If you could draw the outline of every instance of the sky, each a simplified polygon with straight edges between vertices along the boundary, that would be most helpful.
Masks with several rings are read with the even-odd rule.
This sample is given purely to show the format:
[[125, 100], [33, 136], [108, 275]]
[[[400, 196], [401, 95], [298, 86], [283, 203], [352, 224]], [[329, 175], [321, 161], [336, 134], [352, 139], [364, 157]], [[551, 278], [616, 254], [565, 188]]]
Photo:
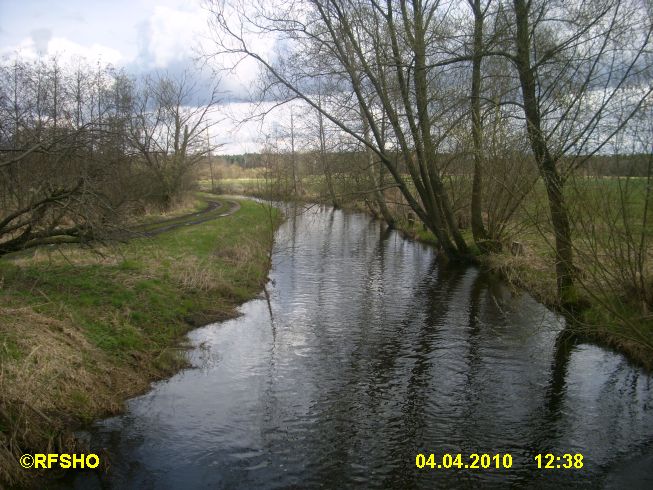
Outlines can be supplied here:
[[[0, 58], [19, 56], [31, 58], [56, 55], [64, 61], [84, 58], [91, 63], [100, 62], [124, 68], [134, 76], [156, 70], [164, 70], [173, 74], [190, 65], [199, 55], [202, 49], [210, 49], [211, 45], [207, 22], [207, 13], [199, 0], [0, 0]], [[260, 147], [261, 125], [254, 123], [236, 125], [235, 120], [249, 113], [249, 105], [244, 103], [258, 70], [254, 61], [239, 64], [235, 71], [222, 75], [220, 87], [225, 101], [222, 120], [216, 126], [214, 140], [223, 144], [222, 153], [238, 153], [257, 151]], [[200, 76], [209, 83], [216, 77], [210, 70], [204, 70]]]

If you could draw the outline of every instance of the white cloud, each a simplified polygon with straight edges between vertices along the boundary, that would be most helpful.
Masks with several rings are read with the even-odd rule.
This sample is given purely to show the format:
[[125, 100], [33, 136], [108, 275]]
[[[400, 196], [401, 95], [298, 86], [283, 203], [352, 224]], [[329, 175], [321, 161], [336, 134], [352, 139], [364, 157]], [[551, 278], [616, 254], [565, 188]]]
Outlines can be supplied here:
[[54, 56], [58, 57], [62, 62], [72, 62], [82, 59], [92, 62], [99, 61], [116, 65], [123, 63], [125, 59], [121, 52], [115, 49], [100, 44], [94, 43], [90, 45], [82, 45], [63, 37], [51, 37], [46, 43], [41, 39], [35, 39], [32, 35], [20, 41], [17, 45], [2, 49], [0, 55], [8, 57], [18, 56], [28, 59], [35, 59], [41, 56], [49, 57]]
[[219, 121], [211, 131], [211, 141], [225, 145], [217, 153], [222, 154], [230, 154], [249, 153], [261, 151], [266, 145], [272, 145], [281, 150], [289, 151], [290, 145], [291, 109], [294, 114], [294, 127], [297, 147], [300, 151], [304, 150], [302, 135], [308, 125], [312, 123], [314, 128], [315, 122], [312, 118], [314, 113], [301, 101], [295, 101], [291, 103], [281, 105], [271, 102], [256, 104], [245, 102], [232, 102], [224, 105], [218, 114]]
[[245, 122], [246, 119], [252, 116], [255, 106], [249, 103], [238, 103], [234, 102], [223, 106], [218, 117], [222, 119], [211, 129], [211, 138], [213, 142], [224, 145], [218, 151], [219, 154], [235, 154], [260, 151], [262, 143], [262, 136], [265, 125], [260, 120], [252, 119]]
[[53, 37], [48, 44], [48, 54], [62, 56], [66, 58], [70, 57], [70, 59], [81, 58], [91, 61], [100, 61], [103, 63], [109, 63], [115, 65], [119, 65], [125, 61], [123, 54], [117, 50], [100, 44], [94, 43], [89, 46], [84, 46], [62, 37]]

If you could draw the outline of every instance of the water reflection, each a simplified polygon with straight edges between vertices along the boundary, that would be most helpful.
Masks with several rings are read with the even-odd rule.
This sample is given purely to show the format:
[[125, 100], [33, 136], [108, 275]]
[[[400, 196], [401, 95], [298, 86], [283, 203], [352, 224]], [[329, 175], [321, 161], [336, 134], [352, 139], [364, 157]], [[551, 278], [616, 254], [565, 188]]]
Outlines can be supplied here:
[[[131, 401], [126, 415], [98, 423], [93, 443], [112, 454], [112, 468], [104, 483], [113, 488], [206, 488], [349, 487], [357, 485], [375, 488], [471, 488], [479, 485], [548, 488], [612, 485], [626, 479], [621, 470], [629, 467], [630, 489], [642, 483], [652, 451], [653, 423], [651, 378], [628, 364], [618, 355], [566, 337], [563, 320], [525, 295], [515, 295], [499, 282], [473, 268], [441, 268], [431, 248], [404, 239], [362, 215], [314, 207], [301, 214], [292, 214], [277, 234], [268, 300], [260, 299], [244, 304], [240, 318], [194, 331], [190, 338], [199, 347], [189, 354], [197, 369], [187, 370]], [[419, 453], [511, 453], [514, 465], [510, 470], [416, 469], [415, 456]], [[559, 453], [582, 452], [585, 463], [583, 470], [538, 470], [532, 456], [548, 451]]]

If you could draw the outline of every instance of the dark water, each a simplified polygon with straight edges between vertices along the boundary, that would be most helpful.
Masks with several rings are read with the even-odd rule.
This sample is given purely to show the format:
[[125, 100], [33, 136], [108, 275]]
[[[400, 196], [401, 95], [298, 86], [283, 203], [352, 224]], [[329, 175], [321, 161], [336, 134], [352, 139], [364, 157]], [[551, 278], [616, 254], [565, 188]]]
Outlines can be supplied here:
[[[310, 488], [314, 487], [431, 488], [513, 487], [518, 488], [653, 488], [653, 384], [650, 376], [629, 365], [622, 356], [591, 345], [575, 343], [560, 333], [565, 321], [526, 295], [513, 295], [505, 286], [474, 269], [439, 268], [432, 248], [405, 240], [364, 216], [325, 209], [314, 209], [289, 219], [278, 232], [269, 289], [272, 315], [263, 296], [244, 305], [241, 318], [197, 329], [189, 337], [197, 347], [189, 354], [195, 367], [156, 385], [152, 391], [129, 402], [127, 414], [97, 423], [93, 435], [93, 446], [106, 448], [112, 467], [101, 483], [111, 488]], [[415, 463], [417, 453], [512, 454], [512, 469], [417, 469]], [[583, 469], [538, 469], [533, 455], [546, 452], [583, 454]], [[93, 476], [81, 475], [73, 485], [80, 487], [98, 485]]]

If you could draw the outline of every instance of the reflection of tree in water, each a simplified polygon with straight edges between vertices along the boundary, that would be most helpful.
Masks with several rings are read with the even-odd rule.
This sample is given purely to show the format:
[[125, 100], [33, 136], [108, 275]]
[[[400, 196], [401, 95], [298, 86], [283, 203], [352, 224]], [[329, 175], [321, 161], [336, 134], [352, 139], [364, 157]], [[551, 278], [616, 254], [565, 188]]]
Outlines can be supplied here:
[[[352, 236], [351, 223], [344, 229], [335, 231], [346, 236], [331, 246], [360, 248], [363, 263], [362, 274], [356, 278], [356, 285], [360, 285], [360, 294], [338, 308], [347, 314], [339, 314], [337, 318], [352, 324], [343, 326], [342, 346], [333, 344], [333, 339], [324, 333], [328, 319], [318, 310], [310, 321], [317, 325], [314, 335], [318, 348], [325, 357], [325, 364], [317, 367], [324, 370], [318, 393], [309, 410], [314, 421], [307, 445], [307, 466], [315, 479], [333, 485], [335, 480], [344, 483], [350, 481], [350, 471], [363, 477], [369, 476], [378, 466], [378, 454], [369, 442], [375, 440], [374, 425], [382, 398], [377, 396], [376, 387], [392, 378], [392, 368], [396, 350], [400, 348], [399, 341], [386, 333], [387, 326], [381, 323], [375, 307], [381, 299], [386, 298], [383, 279], [387, 279], [385, 257], [388, 241], [394, 234], [381, 229], [372, 248], [368, 244], [372, 237], [372, 231], [367, 223], [360, 230], [356, 228]], [[320, 251], [320, 262], [327, 260], [328, 248], [322, 247]], [[416, 312], [420, 310], [417, 305], [394, 305]], [[349, 468], [339, 475], [333, 472], [333, 465]], [[320, 288], [318, 297], [329, 292], [329, 287]], [[363, 286], [371, 283], [378, 284], [379, 288]], [[396, 299], [388, 296], [390, 308]], [[400, 267], [412, 266], [401, 261]], [[382, 442], [378, 438], [374, 444]], [[389, 460], [384, 457], [384, 465]], [[321, 270], [318, 262], [316, 269]]]
[[[545, 388], [541, 410], [533, 415], [529, 425], [530, 434], [525, 442], [533, 458], [537, 453], [574, 453], [579, 452], [583, 454], [587, 478], [590, 470], [594, 489], [600, 474], [620, 473], [623, 463], [640, 455], [653, 453], [653, 442], [650, 428], [646, 429], [646, 418], [640, 407], [645, 399], [652, 399], [650, 389], [641, 390], [640, 381], [644, 380], [644, 385], [648, 386], [650, 378], [641, 371], [629, 365], [623, 357], [604, 356], [606, 351], [588, 358], [582, 354], [582, 349], [596, 349], [574, 333], [573, 325], [569, 324], [556, 337], [553, 345], [548, 382]], [[552, 485], [574, 480], [572, 474], [557, 472], [540, 472], [534, 477]], [[581, 367], [590, 368], [590, 372], [578, 372]], [[636, 464], [633, 471], [642, 472], [641, 467]], [[582, 358], [590, 364], [583, 364]]]
[[[424, 417], [424, 405], [429, 396], [430, 355], [437, 339], [436, 325], [447, 313], [464, 271], [459, 269], [439, 269], [435, 261], [425, 274], [413, 270], [409, 272], [415, 281], [409, 304], [396, 303], [399, 299], [388, 296], [392, 291], [386, 291], [384, 281], [393, 280], [386, 269], [386, 243], [393, 234], [387, 231], [382, 232], [365, 267], [366, 277], [361, 279], [361, 284], [378, 284], [380, 289], [365, 287], [357, 309], [356, 325], [359, 331], [353, 337], [346, 365], [335, 388], [322, 390], [316, 403], [315, 440], [317, 461], [311, 462], [317, 472], [318, 480], [334, 484], [332, 465], [360, 465], [352, 471], [365, 479], [372, 473], [385, 474], [385, 484], [400, 483], [404, 485], [413, 480], [415, 448], [401, 441], [416, 440], [417, 432], [429, 422]], [[398, 377], [407, 377], [404, 396], [394, 390], [393, 384]], [[403, 367], [408, 351], [415, 360], [410, 371]], [[399, 320], [392, 320], [392, 314], [398, 311], [405, 312]], [[345, 471], [339, 476], [344, 484], [350, 476]], [[320, 464], [327, 453], [330, 464]], [[406, 258], [405, 267], [411, 265]]]
[[[369, 383], [370, 376], [367, 364], [373, 357], [367, 355], [367, 344], [372, 344], [376, 341], [370, 333], [377, 327], [370, 322], [370, 301], [381, 292], [364, 289], [359, 304], [342, 305], [342, 308], [354, 309], [358, 308], [352, 321], [358, 330], [354, 335], [350, 335], [346, 338], [353, 341], [345, 366], [333, 366], [334, 369], [343, 369], [335, 386], [325, 390], [320, 390], [320, 395], [311, 408], [316, 414], [314, 440], [307, 443], [312, 449], [309, 456], [316, 456], [309, 464], [316, 480], [331, 485], [338, 483], [345, 485], [351, 481], [350, 469], [364, 477], [374, 471], [374, 461], [370, 460], [357, 469], [351, 467], [353, 462], [360, 462], [373, 456], [370, 448], [363, 443], [372, 439], [373, 434], [369, 433], [369, 420], [357, 420], [358, 416], [374, 413], [360, 403], [360, 390]], [[386, 242], [391, 235], [390, 230], [379, 229], [379, 237], [372, 252], [367, 254], [367, 260], [365, 266], [365, 277], [360, 278], [360, 284], [367, 284], [375, 272], [381, 276], [385, 274], [384, 252]], [[360, 238], [352, 240], [349, 234], [351, 226], [343, 219], [343, 229], [337, 230], [342, 240], [335, 246], [346, 247], [353, 241], [368, 240], [370, 233], [369, 227], [362, 228]], [[349, 468], [339, 474], [333, 472], [333, 464]], [[327, 262], [326, 248], [323, 248], [322, 262]], [[330, 341], [325, 339], [320, 345], [330, 345]], [[319, 325], [325, 318], [317, 318]], [[319, 301], [323, 292], [321, 287]], [[369, 394], [369, 385], [365, 392]]]
[[[482, 355], [480, 351], [482, 323], [480, 318], [481, 312], [481, 297], [483, 292], [487, 290], [486, 276], [479, 272], [474, 277], [469, 293], [467, 354], [464, 356], [467, 363], [466, 380], [463, 391], [464, 395], [464, 402], [462, 406], [462, 416], [461, 418], [464, 422], [460, 428], [462, 435], [477, 429], [475, 422], [477, 405], [474, 398], [478, 396], [474, 388], [483, 361]], [[473, 440], [473, 437], [464, 437], [464, 439]]]
[[551, 374], [549, 384], [546, 391], [545, 406], [545, 422], [543, 426], [548, 428], [548, 434], [542, 434], [541, 436], [544, 440], [540, 440], [540, 445], [546, 441], [554, 441], [556, 434], [556, 421], [559, 420], [563, 401], [565, 396], [568, 368], [571, 352], [578, 342], [576, 338], [571, 331], [567, 329], [563, 329], [557, 336], [555, 340], [551, 366]]

